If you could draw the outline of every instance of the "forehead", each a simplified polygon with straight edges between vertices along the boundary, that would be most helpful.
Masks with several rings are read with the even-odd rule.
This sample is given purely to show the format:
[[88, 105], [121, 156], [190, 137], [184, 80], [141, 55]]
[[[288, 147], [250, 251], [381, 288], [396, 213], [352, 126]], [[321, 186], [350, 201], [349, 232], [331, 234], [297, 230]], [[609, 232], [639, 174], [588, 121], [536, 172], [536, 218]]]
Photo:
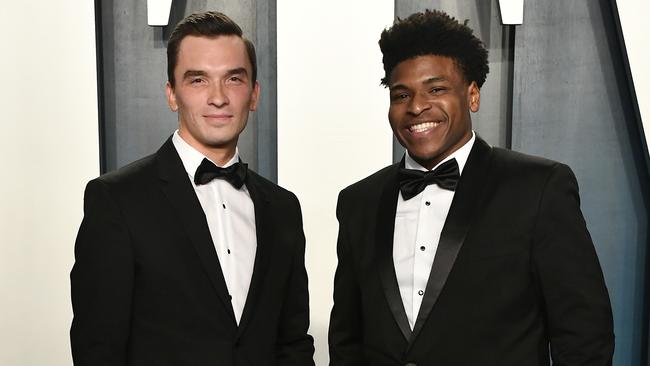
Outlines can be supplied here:
[[177, 62], [177, 70], [193, 69], [196, 68], [200, 70], [215, 68], [232, 68], [245, 67], [250, 73], [251, 67], [244, 42], [240, 37], [233, 35], [228, 35], [212, 37], [190, 35], [183, 38], [179, 46]]
[[389, 86], [396, 84], [405, 84], [421, 82], [434, 78], [441, 78], [453, 82], [462, 82], [464, 78], [462, 73], [456, 62], [451, 58], [446, 56], [432, 55], [421, 55], [405, 60], [397, 64], [390, 74]]

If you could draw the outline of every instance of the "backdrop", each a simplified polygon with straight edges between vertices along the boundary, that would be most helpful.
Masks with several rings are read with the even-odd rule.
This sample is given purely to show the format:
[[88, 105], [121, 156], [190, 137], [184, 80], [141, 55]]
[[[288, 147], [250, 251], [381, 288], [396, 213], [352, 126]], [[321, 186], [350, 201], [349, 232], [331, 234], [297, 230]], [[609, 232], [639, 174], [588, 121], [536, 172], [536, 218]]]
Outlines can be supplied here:
[[[106, 169], [113, 169], [152, 151], [176, 128], [176, 117], [168, 111], [164, 98], [166, 40], [174, 23], [194, 11], [213, 9], [223, 11], [238, 21], [259, 49], [263, 107], [254, 116], [239, 146], [245, 159], [257, 170], [295, 192], [302, 202], [308, 246], [307, 256], [313, 312], [311, 332], [316, 336], [319, 365], [327, 362], [326, 334], [336, 256], [334, 251], [337, 225], [333, 214], [339, 189], [402, 157], [403, 150], [392, 137], [385, 116], [388, 104], [387, 92], [377, 85], [383, 73], [377, 43], [381, 31], [396, 17], [404, 17], [427, 8], [439, 8], [469, 23], [490, 50], [490, 73], [482, 91], [481, 111], [472, 117], [476, 131], [491, 144], [566, 162], [574, 169], [581, 188], [582, 207], [603, 268], [614, 311], [616, 339], [615, 365], [637, 365], [647, 362], [648, 324], [646, 267], [648, 260], [648, 172], [643, 135], [626, 71], [627, 59], [621, 39], [616, 6], [605, 0], [577, 0], [566, 2], [547, 0], [524, 1], [524, 24], [503, 26], [497, 1], [430, 0], [293, 2], [223, 0], [219, 1], [174, 1], [169, 27], [149, 27], [144, 20], [146, 9], [144, 2], [102, 1], [101, 14], [103, 117]], [[336, 164], [336, 175], [329, 171]]]
[[295, 192], [301, 200], [308, 244], [307, 254], [312, 310], [311, 333], [316, 336], [317, 365], [327, 365], [326, 330], [330, 308], [337, 225], [333, 211], [338, 190], [400, 157], [402, 152], [395, 146], [386, 118], [388, 92], [379, 86], [381, 59], [377, 45], [379, 33], [395, 19], [430, 6], [467, 20], [489, 47], [491, 72], [483, 88], [481, 112], [473, 116], [475, 130], [492, 144], [568, 162], [577, 174], [581, 190], [582, 206], [602, 264], [614, 309], [616, 337], [615, 366], [648, 365], [648, 154], [640, 116], [649, 124], [649, 69], [638, 66], [647, 60], [646, 16], [650, 6], [645, 0], [608, 1], [604, 0], [525, 0], [523, 25], [502, 26], [497, 0], [370, 0], [348, 1], [174, 0], [168, 27], [148, 27], [144, 0], [135, 2], [123, 0], [87, 2], [60, 0], [3, 3], [0, 30], [6, 36], [0, 66], [2, 125], [5, 138], [0, 147], [0, 166], [4, 167], [0, 195], [0, 365], [71, 365], [68, 334], [71, 319], [69, 280], [74, 240], [81, 217], [83, 187], [89, 179], [156, 150], [176, 127], [176, 117], [167, 110], [164, 93], [166, 41], [175, 22], [191, 12], [210, 9], [221, 10], [234, 18], [258, 47], [262, 101], [241, 142], [242, 156], [259, 172]]

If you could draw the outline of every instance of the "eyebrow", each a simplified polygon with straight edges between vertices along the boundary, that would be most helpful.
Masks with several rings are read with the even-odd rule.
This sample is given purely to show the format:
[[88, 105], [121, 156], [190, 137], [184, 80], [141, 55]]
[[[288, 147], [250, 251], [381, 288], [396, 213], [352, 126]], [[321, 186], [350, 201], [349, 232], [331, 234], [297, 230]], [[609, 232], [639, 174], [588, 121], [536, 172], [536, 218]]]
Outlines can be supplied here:
[[[198, 76], [207, 76], [207, 72], [200, 70], [187, 70], [183, 75], [183, 79], [185, 79]], [[227, 71], [226, 74], [227, 76], [238, 75], [243, 75], [248, 76], [248, 74], [247, 70], [243, 67], [239, 67]]]
[[232, 69], [227, 71], [226, 75], [228, 75], [228, 76], [241, 74], [247, 76], [248, 76], [248, 74], [247, 70], [243, 67], [239, 67], [239, 68]]
[[[446, 78], [442, 77], [429, 77], [422, 82], [422, 84], [428, 84], [436, 82], [444, 81], [448, 80]], [[397, 90], [405, 90], [409, 89], [406, 85], [402, 84], [396, 84], [389, 86], [389, 91]]]
[[199, 70], [187, 70], [183, 75], [183, 79], [186, 79], [191, 77], [200, 76], [204, 76], [207, 74], [203, 71]]
[[427, 84], [435, 82], [444, 81], [448, 80], [447, 79], [443, 77], [431, 77], [427, 79], [423, 82], [423, 84]]

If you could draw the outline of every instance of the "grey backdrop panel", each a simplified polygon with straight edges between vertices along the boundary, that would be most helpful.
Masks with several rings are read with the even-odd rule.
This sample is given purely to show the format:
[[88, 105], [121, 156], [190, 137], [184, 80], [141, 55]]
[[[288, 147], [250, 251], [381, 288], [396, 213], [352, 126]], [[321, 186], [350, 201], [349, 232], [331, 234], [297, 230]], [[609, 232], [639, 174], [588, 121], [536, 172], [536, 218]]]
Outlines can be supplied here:
[[151, 27], [147, 25], [146, 1], [111, 0], [99, 2], [100, 41], [100, 99], [102, 124], [103, 172], [113, 170], [141, 157], [155, 152], [178, 126], [177, 116], [168, 109], [165, 95], [166, 69], [166, 44], [173, 27], [184, 17], [197, 11], [214, 10], [223, 12], [235, 20], [242, 28], [245, 35], [256, 44], [258, 62], [258, 76], [262, 89], [258, 111], [250, 116], [248, 126], [239, 139], [240, 154], [250, 167], [273, 181], [277, 181], [276, 115], [276, 44], [275, 1], [257, 0], [177, 0], [173, 2], [169, 25], [165, 27]]
[[605, 274], [614, 313], [616, 340], [615, 365], [646, 365], [647, 307], [644, 303], [648, 237], [647, 226], [648, 179], [644, 156], [630, 99], [609, 1], [577, 0], [571, 1], [536, 0], [525, 2], [524, 24], [517, 28], [515, 38], [512, 149], [547, 157], [567, 163], [573, 168], [581, 188], [582, 208]]
[[[511, 46], [512, 42], [510, 28], [502, 25], [496, 0], [487, 1], [483, 0], [464, 1], [452, 0], [396, 0], [395, 16], [401, 18], [405, 18], [414, 13], [430, 9], [437, 9], [442, 10], [462, 21], [469, 19], [468, 26], [474, 29], [475, 33], [484, 43], [489, 52], [489, 64], [490, 70], [487, 80], [481, 89], [481, 103], [479, 112], [472, 115], [473, 128], [489, 143], [494, 146], [509, 147], [509, 136], [511, 88], [512, 56]], [[404, 150], [398, 141], [394, 140], [393, 156], [395, 161], [399, 161], [403, 154]]]

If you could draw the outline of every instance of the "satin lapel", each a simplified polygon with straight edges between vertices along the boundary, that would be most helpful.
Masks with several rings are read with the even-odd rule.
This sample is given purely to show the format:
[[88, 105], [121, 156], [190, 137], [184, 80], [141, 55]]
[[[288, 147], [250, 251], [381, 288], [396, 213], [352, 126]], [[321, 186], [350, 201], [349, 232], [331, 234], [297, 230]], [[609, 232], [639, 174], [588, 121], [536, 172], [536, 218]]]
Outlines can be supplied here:
[[485, 185], [486, 174], [490, 159], [491, 147], [484, 141], [477, 136], [475, 143], [471, 151], [459, 182], [445, 223], [443, 228], [423, 299], [409, 343], [409, 348], [418, 335], [434, 306], [451, 271], [472, 222]]
[[170, 138], [160, 149], [157, 154], [158, 167], [162, 190], [172, 205], [183, 227], [198, 255], [206, 273], [219, 297], [231, 316], [232, 322], [236, 322], [230, 298], [219, 261], [208, 227], [205, 215], [186, 172]]
[[246, 181], [246, 186], [251, 196], [254, 206], [257, 244], [256, 253], [252, 277], [238, 330], [238, 337], [242, 334], [252, 315], [257, 304], [257, 299], [263, 287], [274, 243], [273, 239], [274, 235], [270, 209], [268, 195], [264, 188], [260, 183], [260, 179], [256, 174], [249, 171]]
[[[399, 188], [398, 178], [397, 174], [399, 166], [394, 165], [382, 193], [379, 204], [377, 216], [376, 229], [377, 251], [376, 255], [379, 272], [383, 288], [387, 301], [399, 328], [407, 341], [411, 338], [411, 330], [401, 297], [397, 280], [393, 259], [393, 243], [395, 218]], [[402, 159], [401, 166], [405, 163]]]

